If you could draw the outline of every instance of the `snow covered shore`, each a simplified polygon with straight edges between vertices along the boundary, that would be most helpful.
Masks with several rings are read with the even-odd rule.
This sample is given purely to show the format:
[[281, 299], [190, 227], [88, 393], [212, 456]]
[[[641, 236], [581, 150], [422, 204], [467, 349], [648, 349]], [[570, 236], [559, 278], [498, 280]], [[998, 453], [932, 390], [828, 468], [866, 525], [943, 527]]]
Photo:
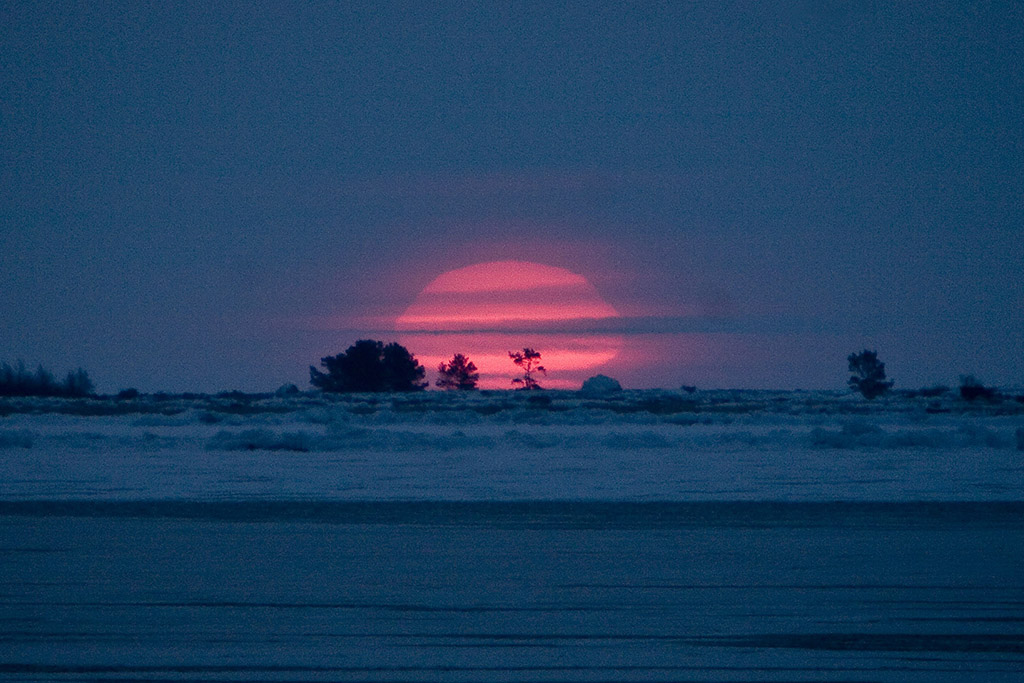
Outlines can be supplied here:
[[850, 394], [815, 392], [644, 392], [596, 398], [561, 392], [331, 396], [142, 397], [130, 400], [0, 400], [0, 680], [672, 681], [1017, 681], [1024, 654], [1021, 580], [1024, 403], [1011, 399], [988, 403], [899, 395], [871, 403]]
[[993, 402], [966, 402], [950, 393], [933, 398], [900, 394], [870, 402], [845, 392], [683, 391], [627, 391], [596, 399], [573, 392], [421, 393], [397, 395], [292, 395], [146, 396], [129, 400], [0, 399], [0, 499], [186, 499], [467, 500], [572, 499], [630, 500], [1020, 500], [1024, 486], [1024, 404], [1012, 397]]

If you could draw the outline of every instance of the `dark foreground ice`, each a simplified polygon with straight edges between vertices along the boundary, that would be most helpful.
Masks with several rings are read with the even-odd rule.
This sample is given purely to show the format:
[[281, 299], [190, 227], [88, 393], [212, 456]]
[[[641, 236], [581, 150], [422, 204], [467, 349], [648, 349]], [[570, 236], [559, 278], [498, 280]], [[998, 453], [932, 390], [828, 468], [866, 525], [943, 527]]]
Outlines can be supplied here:
[[0, 501], [0, 680], [40, 680], [643, 681], [1021, 681], [1024, 671], [1024, 503], [532, 503], [58, 502]]

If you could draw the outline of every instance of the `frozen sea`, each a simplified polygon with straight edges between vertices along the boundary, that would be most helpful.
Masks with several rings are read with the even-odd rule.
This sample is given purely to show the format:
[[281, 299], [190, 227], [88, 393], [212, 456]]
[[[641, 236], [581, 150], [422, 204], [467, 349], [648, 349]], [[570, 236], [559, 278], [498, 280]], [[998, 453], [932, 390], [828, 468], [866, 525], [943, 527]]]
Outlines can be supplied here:
[[1012, 398], [974, 405], [955, 398], [899, 395], [873, 402], [837, 392], [629, 392], [604, 398], [558, 392], [471, 395], [144, 397], [130, 401], [1, 400], [0, 405], [0, 680], [689, 681], [1020, 681], [1024, 675], [1024, 406]]

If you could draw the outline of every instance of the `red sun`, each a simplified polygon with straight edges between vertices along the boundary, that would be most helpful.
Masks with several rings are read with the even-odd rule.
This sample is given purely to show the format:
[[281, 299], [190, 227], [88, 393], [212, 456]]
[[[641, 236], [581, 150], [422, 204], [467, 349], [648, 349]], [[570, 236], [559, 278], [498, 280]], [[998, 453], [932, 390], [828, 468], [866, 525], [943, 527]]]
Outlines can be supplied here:
[[467, 355], [480, 369], [482, 388], [509, 388], [516, 369], [508, 357], [508, 351], [530, 346], [540, 351], [550, 376], [541, 385], [553, 388], [577, 388], [589, 371], [611, 361], [621, 349], [622, 341], [618, 336], [559, 330], [560, 325], [569, 329], [583, 321], [615, 318], [618, 313], [583, 276], [562, 268], [529, 262], [509, 260], [477, 264], [443, 273], [426, 286], [396, 322], [397, 329], [403, 332], [401, 341], [413, 351], [430, 372], [457, 352]]

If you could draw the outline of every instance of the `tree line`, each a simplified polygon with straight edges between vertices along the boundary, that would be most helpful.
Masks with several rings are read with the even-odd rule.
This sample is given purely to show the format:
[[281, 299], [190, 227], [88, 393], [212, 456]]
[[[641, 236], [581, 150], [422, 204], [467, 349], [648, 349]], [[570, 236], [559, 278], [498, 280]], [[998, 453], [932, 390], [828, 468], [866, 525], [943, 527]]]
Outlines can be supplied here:
[[[852, 373], [848, 380], [848, 386], [870, 400], [886, 395], [894, 385], [894, 381], [886, 379], [885, 364], [879, 359], [876, 351], [866, 349], [858, 353], [853, 353], [848, 356], [848, 369]], [[972, 375], [960, 375], [959, 397], [968, 401], [998, 399], [1001, 394], [994, 388], [985, 386]], [[937, 397], [949, 392], [950, 388], [944, 385], [938, 385], [909, 393], [911, 395], [929, 397]]]
[[[339, 355], [321, 358], [324, 373], [310, 365], [310, 381], [313, 386], [327, 392], [344, 392], [417, 391], [428, 387], [424, 368], [406, 348], [394, 342], [389, 344], [374, 340], [360, 340]], [[849, 388], [870, 400], [886, 395], [894, 385], [894, 381], [886, 378], [885, 365], [878, 357], [877, 351], [866, 349], [858, 353], [851, 353], [847, 359], [850, 376], [847, 382]], [[450, 360], [439, 364], [436, 387], [448, 390], [476, 390], [479, 377], [476, 365], [462, 353], [455, 353]], [[546, 375], [547, 371], [541, 363], [541, 352], [527, 346], [520, 351], [508, 352], [509, 359], [522, 374], [512, 379], [511, 384], [518, 389], [538, 390], [543, 388], [537, 378], [537, 374]], [[996, 390], [982, 385], [972, 375], [961, 376], [960, 397], [968, 401], [998, 398]], [[949, 391], [949, 387], [937, 386], [912, 393], [924, 396], [937, 396]], [[692, 392], [695, 387], [683, 387]]]
[[[398, 343], [364, 339], [356, 342], [344, 352], [321, 359], [322, 371], [310, 365], [310, 385], [325, 392], [403, 392], [423, 390], [428, 386], [425, 369], [407, 349]], [[83, 368], [67, 373], [62, 382], [41, 365], [30, 372], [20, 360], [16, 365], [0, 362], [0, 397], [84, 397], [93, 395], [95, 386]], [[848, 355], [849, 377], [847, 383], [851, 390], [860, 393], [868, 400], [887, 395], [894, 385], [894, 381], [886, 378], [885, 365], [878, 357], [877, 351], [866, 350]], [[463, 353], [455, 353], [450, 360], [438, 364], [436, 387], [446, 390], [477, 390], [480, 375], [477, 366]], [[547, 375], [539, 350], [526, 347], [520, 350], [508, 352], [509, 359], [521, 373], [510, 381], [516, 389], [542, 390], [538, 375]], [[996, 389], [985, 386], [972, 375], [963, 375], [960, 379], [959, 396], [966, 401], [999, 399], [1000, 395]], [[950, 392], [950, 387], [939, 385], [907, 393], [915, 396], [934, 397]], [[139, 396], [139, 391], [128, 389], [119, 393], [118, 398], [131, 399]], [[696, 387], [683, 387], [690, 392]]]
[[[402, 392], [422, 390], [428, 386], [425, 376], [425, 369], [404, 346], [393, 342], [385, 345], [382, 341], [365, 339], [358, 341], [341, 354], [321, 358], [322, 371], [310, 365], [310, 382], [312, 386], [327, 392]], [[462, 353], [455, 353], [450, 360], [439, 364], [436, 387], [448, 390], [476, 390], [480, 375], [477, 366]], [[522, 371], [522, 375], [511, 380], [512, 384], [522, 389], [537, 390], [542, 388], [536, 377], [537, 373], [546, 375], [546, 370], [540, 363], [541, 353], [528, 347], [508, 354], [511, 362]]]
[[26, 369], [24, 363], [19, 361], [15, 367], [6, 362], [0, 363], [0, 396], [77, 397], [90, 396], [93, 392], [93, 384], [85, 370], [81, 368], [68, 373], [63, 381], [57, 381], [53, 374], [41, 365], [33, 372]]

